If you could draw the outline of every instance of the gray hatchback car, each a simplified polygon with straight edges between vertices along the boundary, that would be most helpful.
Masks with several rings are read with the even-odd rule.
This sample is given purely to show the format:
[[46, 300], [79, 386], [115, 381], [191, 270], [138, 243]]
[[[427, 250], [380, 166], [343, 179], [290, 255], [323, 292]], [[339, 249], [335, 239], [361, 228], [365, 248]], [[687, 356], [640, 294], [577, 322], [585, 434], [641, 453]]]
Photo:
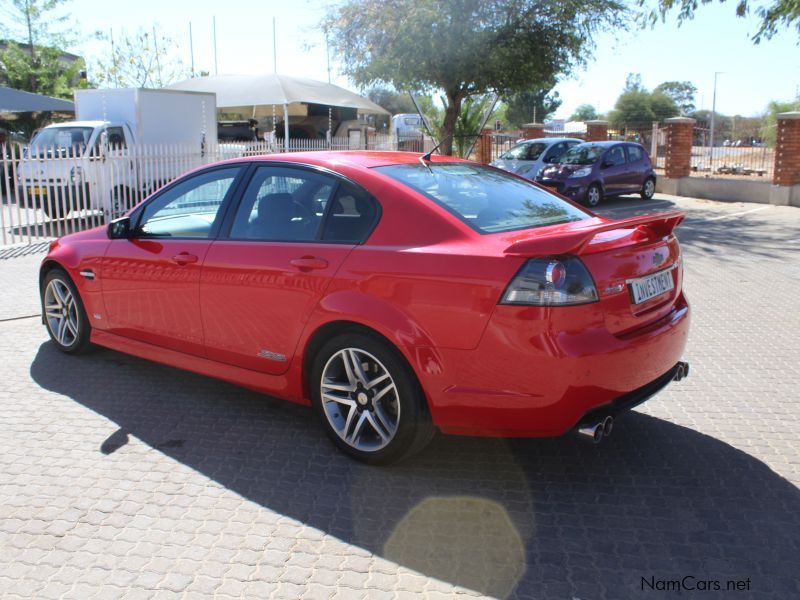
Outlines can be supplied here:
[[568, 150], [574, 146], [580, 144], [583, 140], [572, 138], [540, 138], [536, 139], [525, 140], [517, 144], [505, 152], [496, 160], [490, 163], [491, 165], [532, 180], [543, 166], [554, 163]]
[[656, 176], [648, 155], [642, 146], [636, 143], [607, 141], [609, 142], [587, 142], [574, 146], [559, 158], [557, 163], [542, 168], [535, 177], [536, 182], [553, 189], [562, 195], [590, 206], [597, 206], [604, 197], [636, 193], [649, 200], [655, 192]]

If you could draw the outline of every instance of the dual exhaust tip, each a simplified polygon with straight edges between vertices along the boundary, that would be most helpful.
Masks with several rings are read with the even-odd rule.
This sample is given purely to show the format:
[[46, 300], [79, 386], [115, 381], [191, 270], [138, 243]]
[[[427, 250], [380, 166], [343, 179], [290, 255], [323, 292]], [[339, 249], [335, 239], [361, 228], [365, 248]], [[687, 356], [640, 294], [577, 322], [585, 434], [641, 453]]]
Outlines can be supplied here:
[[590, 421], [582, 424], [578, 427], [577, 432], [580, 437], [596, 444], [600, 443], [605, 437], [609, 436], [613, 428], [614, 418], [610, 415], [598, 421]]
[[[595, 444], [600, 443], [604, 438], [609, 436], [613, 428], [614, 419], [610, 414], [602, 418], [596, 418], [592, 420], [588, 420], [580, 424], [577, 429], [578, 436]], [[674, 367], [673, 381], [680, 381], [689, 376], [689, 363], [681, 361]]]
[[673, 381], [680, 381], [685, 378], [689, 376], [689, 363], [680, 361], [682, 362], [678, 362], [675, 368], [675, 373], [673, 377]]

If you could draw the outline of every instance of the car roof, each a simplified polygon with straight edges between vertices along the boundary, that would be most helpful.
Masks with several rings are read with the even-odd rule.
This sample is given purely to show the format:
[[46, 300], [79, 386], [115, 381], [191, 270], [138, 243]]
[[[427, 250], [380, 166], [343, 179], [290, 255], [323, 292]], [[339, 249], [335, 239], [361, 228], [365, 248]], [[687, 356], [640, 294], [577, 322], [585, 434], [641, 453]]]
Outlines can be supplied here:
[[518, 143], [520, 144], [537, 143], [558, 143], [568, 141], [575, 141], [581, 143], [584, 141], [578, 138], [562, 137], [546, 137], [544, 138], [539, 138], [524, 140]]
[[609, 140], [607, 141], [598, 141], [584, 142], [580, 145], [589, 145], [603, 147], [605, 148], [620, 144], [623, 144], [640, 146], [642, 145], [635, 142], [616, 140]]
[[[343, 166], [366, 168], [382, 166], [419, 163], [422, 153], [414, 152], [386, 151], [311, 151], [307, 152], [295, 152], [254, 156], [230, 159], [223, 163], [250, 163], [262, 160], [269, 161], [281, 161], [319, 166], [334, 170]], [[429, 160], [433, 163], [460, 162], [470, 162], [463, 159], [450, 156], [432, 155]]]

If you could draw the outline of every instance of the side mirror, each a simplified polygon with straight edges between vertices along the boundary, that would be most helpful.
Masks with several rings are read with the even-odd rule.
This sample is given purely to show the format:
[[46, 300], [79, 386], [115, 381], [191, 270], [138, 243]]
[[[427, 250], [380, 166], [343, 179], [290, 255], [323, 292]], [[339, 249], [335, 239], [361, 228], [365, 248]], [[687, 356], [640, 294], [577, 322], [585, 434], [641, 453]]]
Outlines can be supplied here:
[[614, 164], [613, 162], [608, 160], [604, 160], [601, 165], [601, 168], [606, 168], [614, 166]]
[[108, 237], [111, 239], [127, 239], [131, 237], [131, 221], [129, 217], [125, 216], [113, 220], [109, 223], [107, 231]]

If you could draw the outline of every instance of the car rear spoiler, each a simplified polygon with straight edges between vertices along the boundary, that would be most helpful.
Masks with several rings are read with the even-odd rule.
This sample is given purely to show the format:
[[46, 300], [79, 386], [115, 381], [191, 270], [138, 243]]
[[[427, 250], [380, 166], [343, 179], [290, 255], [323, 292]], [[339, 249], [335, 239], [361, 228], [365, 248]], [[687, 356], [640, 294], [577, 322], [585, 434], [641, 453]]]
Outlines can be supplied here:
[[647, 227], [657, 237], [668, 237], [685, 218], [686, 212], [670, 212], [660, 214], [640, 216], [600, 223], [595, 221], [583, 226], [579, 224], [569, 230], [556, 232], [548, 235], [538, 235], [534, 233], [531, 237], [517, 241], [504, 250], [504, 254], [526, 256], [539, 256], [569, 254], [580, 254], [586, 245], [597, 235], [603, 232], [622, 229], [633, 229], [639, 227]]

